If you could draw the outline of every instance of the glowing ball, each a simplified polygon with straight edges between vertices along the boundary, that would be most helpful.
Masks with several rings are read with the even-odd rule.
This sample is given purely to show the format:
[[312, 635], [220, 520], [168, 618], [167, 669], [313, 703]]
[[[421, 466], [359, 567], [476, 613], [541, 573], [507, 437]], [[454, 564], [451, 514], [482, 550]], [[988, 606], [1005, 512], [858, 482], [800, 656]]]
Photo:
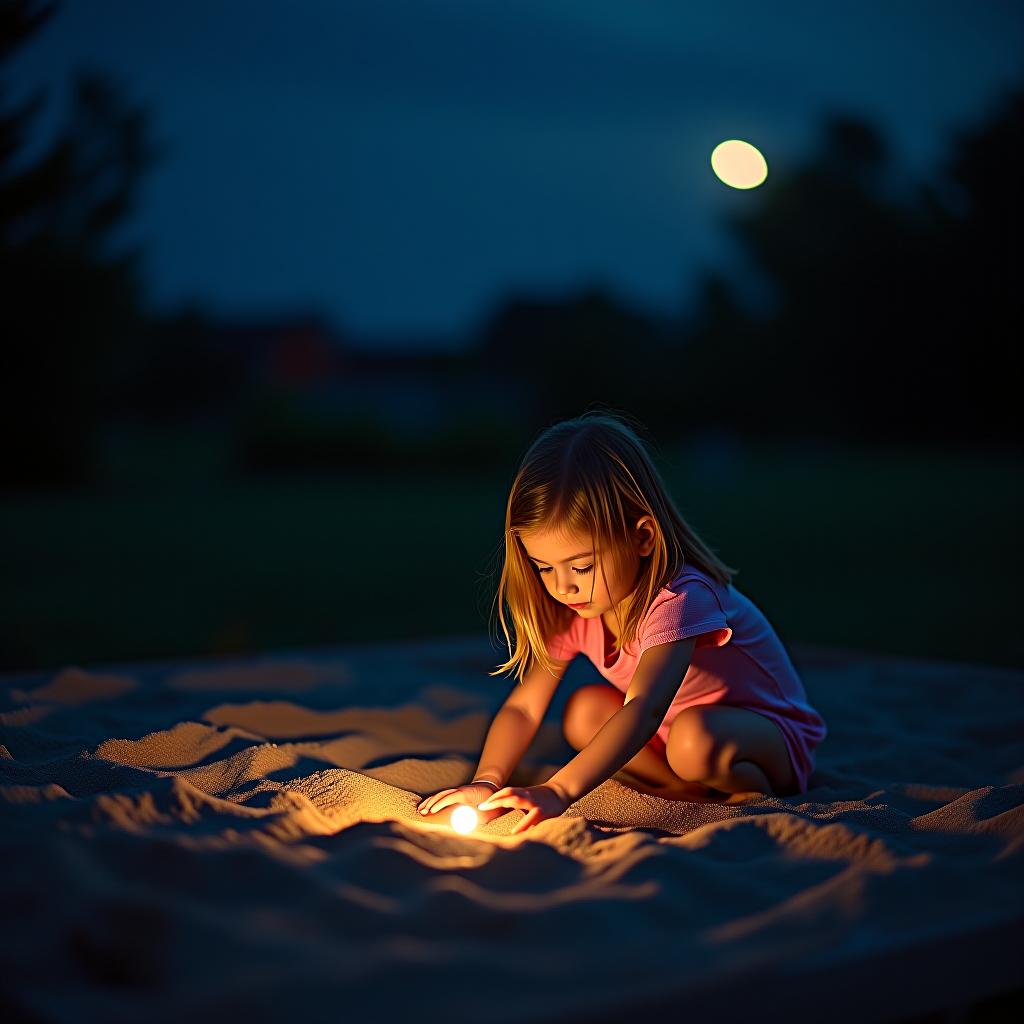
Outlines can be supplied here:
[[451, 826], [456, 832], [463, 833], [469, 833], [476, 827], [478, 820], [478, 814], [475, 809], [467, 805], [461, 805], [456, 807], [451, 816], [450, 822]]
[[756, 187], [763, 183], [767, 176], [767, 164], [761, 152], [749, 143], [738, 140], [728, 140], [717, 145], [711, 154], [711, 162], [714, 172], [723, 183], [738, 189], [748, 189]]

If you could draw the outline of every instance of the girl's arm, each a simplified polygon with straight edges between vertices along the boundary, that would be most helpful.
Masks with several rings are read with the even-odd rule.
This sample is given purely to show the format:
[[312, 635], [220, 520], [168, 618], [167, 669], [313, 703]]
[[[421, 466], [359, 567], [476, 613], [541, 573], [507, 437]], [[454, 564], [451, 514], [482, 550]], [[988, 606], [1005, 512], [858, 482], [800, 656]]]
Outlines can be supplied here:
[[570, 804], [581, 798], [613, 775], [632, 759], [656, 733], [687, 672], [695, 642], [694, 637], [658, 645], [643, 652], [625, 697], [623, 707], [612, 716], [578, 755], [550, 778], [547, 784], [563, 794]]
[[473, 780], [490, 780], [498, 787], [504, 787], [508, 778], [531, 743], [538, 729], [539, 725], [517, 709], [506, 705], [499, 709], [489, 728]]
[[474, 780], [487, 779], [494, 782], [499, 788], [503, 786], [534, 738], [563, 675], [570, 662], [556, 660], [557, 674], [553, 675], [535, 663], [524, 675], [522, 683], [515, 686], [494, 719], [487, 734]]

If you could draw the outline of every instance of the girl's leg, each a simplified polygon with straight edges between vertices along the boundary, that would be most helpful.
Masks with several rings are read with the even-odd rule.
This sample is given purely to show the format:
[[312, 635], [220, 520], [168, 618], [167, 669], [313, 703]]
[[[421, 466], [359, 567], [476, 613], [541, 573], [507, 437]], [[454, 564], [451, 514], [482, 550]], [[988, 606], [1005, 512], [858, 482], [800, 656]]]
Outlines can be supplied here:
[[[657, 734], [619, 771], [628, 778], [620, 780], [639, 791], [664, 796], [685, 794], [686, 799], [707, 799], [711, 794], [707, 786], [695, 781], [683, 780], [672, 770], [666, 758], [666, 745]], [[609, 719], [622, 707], [623, 697], [620, 691], [608, 685], [595, 684], [582, 687], [572, 694], [567, 704], [563, 718], [563, 734], [573, 749], [582, 750]]]
[[764, 771], [755, 763], [751, 761], [733, 761], [727, 773], [720, 777], [707, 780], [707, 784], [713, 785], [717, 789], [727, 793], [752, 792], [759, 792], [769, 795], [775, 795], [774, 789]]
[[796, 778], [782, 731], [774, 721], [749, 709], [725, 705], [701, 705], [684, 708], [672, 721], [665, 755], [675, 773], [698, 780], [727, 793], [758, 792], [770, 795], [796, 792]]

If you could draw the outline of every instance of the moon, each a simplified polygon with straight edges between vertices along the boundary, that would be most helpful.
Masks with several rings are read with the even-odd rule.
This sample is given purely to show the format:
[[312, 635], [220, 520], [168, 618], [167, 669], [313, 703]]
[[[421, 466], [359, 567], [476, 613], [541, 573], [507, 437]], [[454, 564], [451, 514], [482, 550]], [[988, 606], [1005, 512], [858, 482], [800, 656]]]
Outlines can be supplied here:
[[765, 158], [757, 148], [744, 141], [734, 139], [723, 142], [716, 146], [711, 155], [711, 165], [718, 178], [725, 184], [737, 189], [751, 189], [760, 185], [767, 179], [767, 164]]

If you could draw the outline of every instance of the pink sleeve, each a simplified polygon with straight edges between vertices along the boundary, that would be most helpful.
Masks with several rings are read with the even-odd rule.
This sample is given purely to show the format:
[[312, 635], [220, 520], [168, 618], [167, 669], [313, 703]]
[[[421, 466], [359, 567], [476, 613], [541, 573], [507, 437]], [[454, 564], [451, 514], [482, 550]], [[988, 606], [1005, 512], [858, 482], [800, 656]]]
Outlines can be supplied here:
[[696, 646], [722, 646], [730, 640], [733, 632], [726, 619], [715, 593], [710, 586], [697, 579], [684, 584], [679, 592], [653, 608], [641, 626], [637, 638], [640, 652], [656, 645], [697, 636]]

